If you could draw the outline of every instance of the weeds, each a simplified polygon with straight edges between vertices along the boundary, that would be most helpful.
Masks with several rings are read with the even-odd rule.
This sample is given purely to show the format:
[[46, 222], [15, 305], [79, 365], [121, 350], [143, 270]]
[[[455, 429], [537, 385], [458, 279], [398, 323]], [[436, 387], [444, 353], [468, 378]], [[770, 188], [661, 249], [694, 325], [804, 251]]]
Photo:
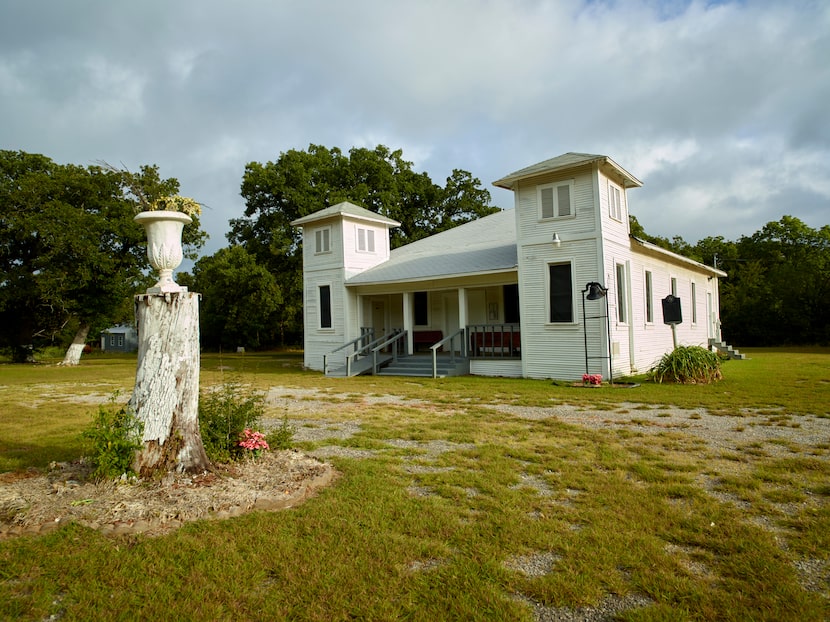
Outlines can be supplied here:
[[89, 459], [93, 467], [92, 475], [96, 480], [113, 479], [132, 472], [131, 466], [135, 452], [142, 446], [143, 423], [128, 406], [116, 407], [117, 392], [111, 399], [108, 405], [101, 405], [91, 425], [81, 435], [92, 443]]
[[257, 428], [263, 416], [264, 410], [264, 397], [255, 393], [245, 393], [241, 384], [236, 380], [224, 384], [215, 390], [201, 395], [199, 403], [199, 421], [202, 440], [207, 455], [212, 461], [226, 462], [239, 457], [242, 453], [239, 443], [245, 430]]
[[722, 378], [720, 357], [714, 353], [700, 346], [679, 346], [671, 352], [664, 355], [655, 367], [650, 371], [650, 375], [653, 380], [659, 383], [666, 381], [684, 384], [710, 384]]

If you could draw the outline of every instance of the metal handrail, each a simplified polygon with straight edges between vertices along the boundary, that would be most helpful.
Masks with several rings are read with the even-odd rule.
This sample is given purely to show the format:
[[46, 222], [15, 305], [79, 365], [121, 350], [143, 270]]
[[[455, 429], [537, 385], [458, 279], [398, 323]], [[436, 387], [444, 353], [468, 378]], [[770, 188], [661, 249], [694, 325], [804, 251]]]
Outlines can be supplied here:
[[393, 361], [398, 361], [398, 351], [399, 347], [408, 334], [406, 330], [398, 329], [394, 329], [391, 336], [381, 343], [372, 348], [373, 365], [372, 366], [372, 375], [377, 374], [378, 370], [378, 352], [384, 348], [392, 344], [395, 344], [392, 349]]
[[[324, 375], [328, 375], [328, 358], [333, 354], [354, 345], [356, 347], [354, 352], [345, 356], [346, 375], [350, 376], [350, 369], [351, 359], [367, 349], [373, 344], [374, 328], [364, 328], [361, 335], [342, 345], [328, 353], [323, 355], [323, 359]], [[362, 346], [359, 346], [360, 342], [366, 340], [368, 336], [369, 342]]]
[[461, 341], [461, 347], [459, 350], [462, 352], [463, 358], [467, 358], [468, 354], [466, 339], [466, 328], [460, 328], [459, 330], [437, 342], [430, 347], [432, 351], [432, 356], [433, 378], [437, 378], [437, 350], [449, 342], [450, 346], [450, 363], [455, 363], [455, 355], [454, 340], [459, 337]]

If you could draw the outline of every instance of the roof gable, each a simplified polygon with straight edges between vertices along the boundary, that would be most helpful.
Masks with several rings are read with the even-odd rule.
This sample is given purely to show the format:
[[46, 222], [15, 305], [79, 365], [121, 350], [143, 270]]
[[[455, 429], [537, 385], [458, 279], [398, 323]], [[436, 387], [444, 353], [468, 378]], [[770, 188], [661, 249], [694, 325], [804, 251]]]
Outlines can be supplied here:
[[385, 225], [391, 228], [400, 226], [401, 223], [347, 201], [319, 210], [308, 215], [295, 220], [290, 223], [292, 226], [299, 227], [315, 222], [331, 218], [338, 217], [348, 216], [354, 219], [368, 221]]
[[642, 182], [621, 167], [608, 156], [596, 154], [569, 152], [564, 154], [524, 168], [514, 172], [494, 182], [494, 186], [512, 190], [517, 182], [524, 179], [550, 173], [557, 172], [597, 163], [601, 166], [606, 165], [616, 172], [624, 181], [625, 187], [637, 187], [642, 186]]

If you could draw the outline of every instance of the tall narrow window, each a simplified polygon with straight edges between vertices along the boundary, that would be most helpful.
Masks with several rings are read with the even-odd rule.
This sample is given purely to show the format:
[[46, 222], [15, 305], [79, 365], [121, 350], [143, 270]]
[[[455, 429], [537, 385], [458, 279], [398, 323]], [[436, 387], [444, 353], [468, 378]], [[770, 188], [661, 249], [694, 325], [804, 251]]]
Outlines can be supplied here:
[[415, 325], [422, 326], [429, 326], [428, 313], [428, 297], [427, 292], [414, 292], [414, 319]]
[[573, 293], [571, 267], [571, 263], [549, 264], [549, 322], [554, 323], [573, 323]]
[[696, 324], [697, 322], [696, 294], [696, 285], [693, 281], [691, 284], [691, 306], [692, 320], [692, 324]]
[[320, 319], [320, 328], [332, 328], [331, 290], [329, 285], [319, 286], [319, 297]]
[[572, 216], [574, 213], [572, 202], [571, 182], [553, 184], [539, 187], [538, 194], [540, 209], [539, 215], [541, 219], [546, 219]]
[[617, 304], [618, 314], [618, 319], [620, 323], [627, 323], [627, 313], [626, 302], [627, 298], [626, 285], [626, 272], [624, 264], [617, 264], [616, 267]]
[[323, 228], [315, 231], [315, 253], [326, 253], [330, 251], [330, 228]]
[[645, 271], [645, 294], [646, 298], [645, 302], [646, 306], [646, 322], [653, 323], [654, 319], [653, 300], [653, 279], [651, 271]]
[[609, 192], [609, 213], [612, 219], [622, 221], [622, 214], [621, 193], [620, 189], [609, 182], [608, 188]]
[[518, 287], [517, 283], [503, 286], [504, 314], [505, 314], [504, 319], [505, 323], [516, 324], [520, 323], [520, 311]]

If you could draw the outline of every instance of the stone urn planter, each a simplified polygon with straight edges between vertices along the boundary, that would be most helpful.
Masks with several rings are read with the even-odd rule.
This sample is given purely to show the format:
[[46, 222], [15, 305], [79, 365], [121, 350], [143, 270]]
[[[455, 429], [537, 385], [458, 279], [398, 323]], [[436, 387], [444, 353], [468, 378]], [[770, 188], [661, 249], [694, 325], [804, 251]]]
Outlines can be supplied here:
[[173, 270], [179, 266], [183, 259], [183, 252], [181, 239], [184, 225], [192, 223], [192, 218], [186, 214], [176, 211], [157, 210], [140, 212], [133, 219], [144, 226], [148, 240], [147, 255], [151, 266], [158, 271], [159, 279], [155, 285], [147, 289], [147, 294], [185, 292], [188, 288], [177, 285], [173, 278]]

